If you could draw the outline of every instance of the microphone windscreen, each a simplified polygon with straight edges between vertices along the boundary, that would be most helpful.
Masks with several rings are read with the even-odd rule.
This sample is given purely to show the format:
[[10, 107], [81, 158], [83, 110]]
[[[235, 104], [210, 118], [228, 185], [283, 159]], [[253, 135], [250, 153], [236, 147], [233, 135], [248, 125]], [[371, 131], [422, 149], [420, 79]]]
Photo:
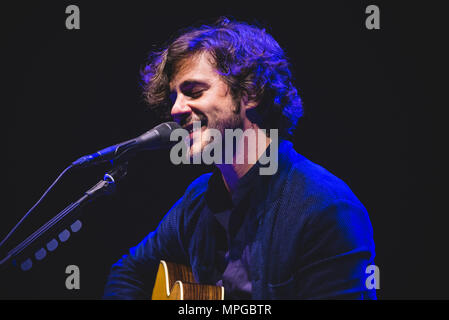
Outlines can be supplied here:
[[169, 142], [171, 133], [176, 129], [181, 128], [181, 126], [176, 122], [166, 122], [161, 124], [160, 124], [153, 129], [156, 130], [157, 130], [160, 136], [161, 142]]

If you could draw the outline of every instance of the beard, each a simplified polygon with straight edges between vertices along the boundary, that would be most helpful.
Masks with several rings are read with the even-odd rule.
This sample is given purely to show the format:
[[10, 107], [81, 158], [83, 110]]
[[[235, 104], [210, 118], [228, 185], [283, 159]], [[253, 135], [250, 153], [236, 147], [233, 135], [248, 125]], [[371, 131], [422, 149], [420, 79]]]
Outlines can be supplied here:
[[[221, 135], [221, 142], [223, 147], [225, 144], [225, 129], [243, 129], [243, 120], [240, 114], [233, 111], [225, 118], [220, 118], [213, 115], [209, 116], [199, 113], [194, 116], [189, 116], [185, 122], [191, 129], [191, 134], [189, 137], [188, 146], [191, 160], [195, 156], [200, 156], [206, 146], [214, 142], [214, 137], [210, 134], [210, 129], [214, 129], [219, 131]], [[196, 128], [191, 128], [191, 124], [196, 122]]]

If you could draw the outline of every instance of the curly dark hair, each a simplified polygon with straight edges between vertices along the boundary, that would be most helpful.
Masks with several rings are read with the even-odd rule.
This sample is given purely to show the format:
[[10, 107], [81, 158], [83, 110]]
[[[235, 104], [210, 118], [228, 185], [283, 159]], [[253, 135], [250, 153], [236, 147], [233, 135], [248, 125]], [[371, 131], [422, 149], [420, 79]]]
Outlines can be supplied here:
[[162, 118], [169, 118], [171, 106], [169, 95], [169, 83], [177, 71], [180, 62], [199, 53], [208, 53], [213, 59], [215, 68], [224, 82], [229, 86], [234, 103], [239, 107], [241, 98], [245, 95], [249, 101], [257, 101], [257, 107], [247, 114], [248, 118], [264, 129], [279, 129], [279, 135], [287, 138], [291, 136], [303, 112], [301, 100], [296, 89], [292, 83], [292, 75], [289, 69], [289, 63], [282, 48], [265, 30], [243, 22], [231, 21], [226, 18], [221, 18], [214, 24], [188, 29], [178, 36], [163, 49], [152, 53], [147, 64], [141, 72], [143, 83], [145, 100], [153, 107], [160, 108]]

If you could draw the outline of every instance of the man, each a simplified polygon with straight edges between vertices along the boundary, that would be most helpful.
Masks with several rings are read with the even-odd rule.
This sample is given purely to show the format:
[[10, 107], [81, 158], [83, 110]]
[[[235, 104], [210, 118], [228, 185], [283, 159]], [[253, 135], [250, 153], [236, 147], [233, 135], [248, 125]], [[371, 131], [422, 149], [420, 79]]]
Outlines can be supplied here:
[[[148, 299], [151, 295], [159, 260], [165, 260], [190, 266], [198, 283], [223, 285], [226, 299], [376, 299], [375, 292], [366, 288], [366, 267], [374, 262], [374, 248], [372, 227], [366, 210], [345, 183], [322, 168], [295, 152], [288, 138], [302, 113], [301, 101], [291, 81], [291, 74], [284, 52], [273, 38], [263, 30], [247, 24], [221, 19], [217, 24], [189, 30], [180, 35], [163, 50], [154, 54], [150, 62], [143, 72], [146, 97], [150, 105], [171, 111], [171, 117], [191, 133], [187, 142], [190, 156], [203, 152], [211, 142], [208, 133], [214, 130], [225, 136], [226, 129], [255, 130], [256, 143], [245, 144], [242, 138], [227, 149], [223, 158], [232, 151], [232, 162], [217, 161], [216, 170], [195, 180], [163, 219], [157, 228], [112, 267], [105, 289], [104, 297], [110, 299]], [[252, 155], [259, 159], [274, 154], [277, 162], [273, 174], [261, 174], [262, 161], [254, 163], [248, 160]], [[200, 123], [201, 129], [192, 132], [193, 123]], [[235, 161], [238, 156], [243, 156], [244, 162]]]

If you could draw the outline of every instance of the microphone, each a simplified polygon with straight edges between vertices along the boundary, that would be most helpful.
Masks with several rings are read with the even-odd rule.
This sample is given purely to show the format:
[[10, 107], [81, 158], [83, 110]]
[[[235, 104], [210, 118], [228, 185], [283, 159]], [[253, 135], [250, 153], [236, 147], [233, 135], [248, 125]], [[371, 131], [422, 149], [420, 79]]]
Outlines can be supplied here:
[[169, 147], [176, 142], [170, 141], [171, 132], [176, 129], [181, 128], [179, 124], [175, 122], [166, 122], [161, 124], [160, 124], [136, 138], [102, 149], [92, 154], [82, 157], [71, 163], [72, 167], [84, 167], [109, 161], [125, 157], [127, 158], [133, 155], [138, 151], [164, 149]]

